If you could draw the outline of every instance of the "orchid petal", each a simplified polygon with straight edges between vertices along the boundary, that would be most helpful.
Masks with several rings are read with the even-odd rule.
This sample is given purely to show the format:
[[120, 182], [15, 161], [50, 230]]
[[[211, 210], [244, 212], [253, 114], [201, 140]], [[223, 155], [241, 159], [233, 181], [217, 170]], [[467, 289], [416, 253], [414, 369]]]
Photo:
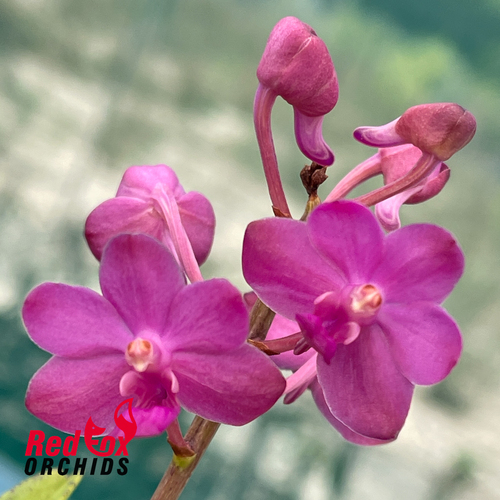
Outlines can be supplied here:
[[307, 222], [308, 235], [312, 244], [327, 260], [335, 263], [352, 283], [367, 283], [380, 261], [382, 255], [384, 234], [369, 209], [352, 201], [341, 200], [336, 202], [322, 204], [313, 211]]
[[310, 388], [315, 402], [321, 412], [328, 421], [342, 436], [346, 440], [359, 445], [370, 446], [384, 444], [392, 441], [395, 439], [389, 439], [385, 440], [370, 438], [354, 432], [337, 419], [333, 415], [329, 409], [327, 404], [321, 387], [316, 379], [311, 383]]
[[232, 425], [244, 425], [270, 409], [282, 394], [285, 388], [285, 381], [278, 369], [268, 357], [257, 349], [249, 345], [245, 345], [227, 354], [209, 354], [176, 352], [172, 366], [178, 378], [180, 390], [177, 396], [180, 403], [186, 409], [207, 419]]
[[53, 354], [69, 357], [83, 357], [115, 352], [124, 352], [128, 343], [133, 339], [132, 334], [114, 308], [107, 300], [90, 289], [62, 284], [50, 283], [43, 283], [30, 292], [25, 301], [22, 311], [23, 321], [30, 336], [37, 345]]
[[294, 108], [295, 132], [296, 140], [299, 147], [302, 152], [306, 157], [322, 166], [329, 166], [333, 164], [334, 160], [334, 154], [324, 140], [322, 133], [322, 126], [324, 115], [318, 116], [309, 116], [300, 112], [298, 108]]
[[103, 256], [100, 271], [100, 281], [103, 294], [115, 307], [118, 312], [133, 333], [137, 335], [144, 330], [150, 330], [160, 332], [164, 330], [171, 303], [174, 297], [184, 285], [184, 279], [179, 267], [171, 253], [163, 246], [151, 237], [143, 235], [120, 235], [113, 239], [107, 246]]
[[214, 240], [215, 224], [215, 216], [213, 208], [211, 204], [206, 197], [199, 193], [195, 192], [189, 192], [178, 199], [177, 203], [181, 220], [192, 247], [196, 259], [200, 265], [205, 262], [209, 254]]
[[121, 376], [130, 369], [125, 360], [123, 354], [111, 354], [84, 359], [67, 359], [54, 356], [35, 373], [29, 384], [26, 396], [26, 406], [29, 411], [48, 424], [64, 432], [74, 433], [76, 429], [84, 430], [87, 420], [91, 416], [96, 425], [107, 428], [108, 434], [114, 426], [114, 410], [123, 399], [119, 391], [119, 384]]
[[355, 432], [371, 438], [382, 440], [391, 440], [396, 438], [405, 421], [410, 406], [413, 390], [413, 386], [400, 372], [392, 357], [392, 353], [382, 332], [376, 325], [363, 328], [358, 340], [347, 346], [339, 344], [331, 363], [327, 364], [319, 355], [317, 368], [319, 382], [323, 388], [325, 399], [333, 416]]
[[178, 350], [187, 351], [191, 350], [209, 353], [220, 353], [239, 347], [245, 342], [248, 335], [248, 313], [239, 291], [225, 279], [213, 279], [208, 281], [198, 282], [183, 288], [177, 295], [172, 302], [167, 325], [163, 338], [165, 344], [171, 352]]
[[189, 240], [181, 219], [178, 206], [173, 194], [161, 186], [153, 191], [153, 197], [157, 203], [158, 209], [163, 215], [171, 237], [175, 251], [174, 256], [179, 259], [188, 278], [191, 282], [202, 281], [203, 279], [190, 241]]
[[313, 300], [324, 292], [341, 288], [345, 284], [344, 279], [334, 265], [321, 257], [308, 241], [306, 223], [299, 221], [274, 218], [252, 222], [247, 228], [243, 246], [243, 273], [247, 281], [264, 303], [284, 316], [294, 320], [296, 313], [313, 313]]
[[383, 260], [373, 277], [373, 282], [382, 290], [385, 302], [410, 303], [417, 301], [430, 301], [440, 303], [446, 298], [460, 278], [464, 268], [464, 256], [452, 234], [440, 227], [428, 224], [414, 224], [400, 229], [387, 236], [385, 243], [385, 250]]
[[389, 232], [394, 231], [400, 228], [401, 224], [399, 215], [399, 211], [402, 205], [412, 196], [422, 190], [422, 186], [417, 185], [416, 187], [408, 189], [385, 200], [375, 205], [375, 214], [378, 220], [384, 229]]
[[314, 355], [309, 358], [301, 367], [286, 379], [286, 384], [284, 404], [290, 404], [296, 400], [302, 394], [316, 377], [317, 375], [317, 371], [316, 367], [318, 354], [313, 351]]
[[410, 304], [388, 304], [379, 312], [378, 321], [389, 342], [393, 357], [404, 376], [414, 384], [428, 385], [438, 383], [447, 376], [458, 361], [462, 348], [462, 340], [460, 332], [456, 323], [440, 306], [428, 303], [414, 303]]
[[100, 260], [105, 246], [111, 238], [122, 233], [142, 233], [147, 234], [161, 241], [164, 237], [165, 228], [163, 229], [164, 224], [159, 214], [154, 208], [152, 204], [137, 198], [120, 197], [107, 200], [94, 209], [88, 217], [85, 226], [85, 236], [92, 252], [97, 259]]
[[449, 167], [445, 163], [441, 163], [438, 169], [427, 178], [421, 190], [416, 193], [404, 202], [410, 204], [414, 204], [423, 202], [439, 194], [449, 180], [451, 173]]

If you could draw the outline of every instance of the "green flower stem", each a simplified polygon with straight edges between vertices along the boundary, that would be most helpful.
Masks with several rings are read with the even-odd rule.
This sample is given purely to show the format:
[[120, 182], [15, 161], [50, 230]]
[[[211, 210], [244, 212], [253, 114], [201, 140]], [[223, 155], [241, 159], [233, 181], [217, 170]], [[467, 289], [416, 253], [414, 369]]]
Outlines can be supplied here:
[[163, 476], [156, 490], [150, 500], [177, 500], [181, 494], [190, 477], [221, 424], [204, 419], [196, 415], [185, 437], [186, 441], [194, 451], [195, 455], [192, 460], [185, 461], [179, 460], [174, 457], [170, 465]]

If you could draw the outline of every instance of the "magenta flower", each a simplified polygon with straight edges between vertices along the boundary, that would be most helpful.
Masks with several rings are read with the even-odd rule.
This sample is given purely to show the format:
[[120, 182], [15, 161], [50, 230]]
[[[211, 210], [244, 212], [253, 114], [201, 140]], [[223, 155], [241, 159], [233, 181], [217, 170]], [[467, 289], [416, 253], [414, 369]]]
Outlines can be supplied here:
[[[272, 309], [288, 318], [297, 320], [307, 341], [318, 353], [316, 367], [309, 361], [294, 374], [295, 380], [287, 383], [287, 392], [304, 383], [312, 383], [316, 374], [328, 409], [332, 416], [350, 431], [370, 439], [388, 441], [396, 438], [407, 416], [415, 384], [434, 384], [446, 377], [459, 359], [462, 346], [461, 335], [455, 322], [440, 305], [454, 287], [463, 272], [463, 255], [452, 235], [441, 228], [427, 224], [417, 224], [405, 227], [385, 236], [372, 213], [365, 207], [349, 200], [319, 205], [305, 222], [281, 219], [266, 219], [251, 223], [246, 232], [243, 253], [243, 267], [245, 278], [261, 299]], [[317, 403], [321, 407], [320, 395], [316, 395]]]
[[[104, 202], [94, 209], [87, 219], [85, 227], [85, 235], [90, 248], [95, 257], [100, 260], [106, 243], [113, 237], [122, 233], [140, 233], [152, 236], [164, 244], [175, 255], [179, 253], [175, 235], [180, 221], [192, 246], [192, 251], [198, 263], [202, 264], [208, 256], [213, 242], [215, 226], [215, 216], [211, 204], [202, 194], [195, 192], [185, 192], [173, 170], [164, 164], [154, 166], [134, 166], [127, 169], [119, 186], [116, 197]], [[173, 214], [172, 210], [179, 212]], [[182, 260], [181, 254], [178, 259]]]
[[66, 432], [83, 429], [90, 415], [97, 425], [112, 429], [114, 408], [125, 398], [133, 397], [133, 415], [138, 425], [137, 436], [148, 436], [163, 432], [177, 417], [181, 406], [208, 419], [234, 425], [242, 425], [254, 419], [269, 409], [282, 394], [285, 384], [283, 377], [268, 357], [246, 342], [248, 331], [248, 313], [239, 292], [227, 280], [217, 279], [186, 285], [182, 272], [171, 253], [153, 238], [143, 235], [120, 235], [110, 241], [103, 254], [100, 270], [100, 280], [103, 296], [87, 288], [51, 283], [39, 285], [27, 296], [22, 313], [26, 329], [34, 342], [54, 355], [32, 378], [26, 396], [26, 407], [37, 417], [56, 428]]
[[273, 141], [271, 127], [271, 110], [278, 95], [294, 107], [295, 133], [298, 146], [305, 156], [323, 166], [330, 166], [334, 161], [334, 155], [324, 140], [322, 134], [322, 124], [324, 116], [333, 109], [338, 99], [338, 82], [334, 66], [325, 43], [319, 38], [311, 27], [294, 17], [286, 17], [278, 22], [271, 33], [257, 71], [259, 83], [254, 104], [254, 123], [267, 181], [273, 206], [284, 215], [290, 215], [281, 183]]

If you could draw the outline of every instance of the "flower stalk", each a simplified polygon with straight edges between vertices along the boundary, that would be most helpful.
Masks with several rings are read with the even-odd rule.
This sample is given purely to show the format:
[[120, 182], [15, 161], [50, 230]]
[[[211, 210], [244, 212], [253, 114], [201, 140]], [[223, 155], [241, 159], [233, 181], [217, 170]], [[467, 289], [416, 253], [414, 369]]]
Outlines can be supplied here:
[[286, 199], [281, 180], [273, 141], [271, 125], [271, 111], [277, 95], [274, 91], [259, 84], [256, 94], [254, 104], [254, 121], [256, 134], [269, 192], [275, 215], [286, 217], [291, 217], [289, 208]]
[[159, 484], [150, 500], [177, 500], [182, 492], [198, 463], [215, 435], [221, 424], [204, 419], [196, 415], [185, 437], [185, 440], [193, 450], [195, 454], [192, 460], [186, 466], [186, 461], [179, 461], [175, 454], [170, 465], [164, 474]]

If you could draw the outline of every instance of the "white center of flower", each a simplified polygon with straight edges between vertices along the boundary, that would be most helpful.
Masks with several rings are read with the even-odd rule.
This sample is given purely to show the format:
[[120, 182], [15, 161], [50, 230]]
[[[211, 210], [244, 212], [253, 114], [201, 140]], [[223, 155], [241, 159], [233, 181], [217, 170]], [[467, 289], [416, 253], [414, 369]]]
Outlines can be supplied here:
[[154, 360], [154, 348], [152, 343], [148, 340], [137, 338], [129, 343], [126, 350], [125, 355], [127, 363], [139, 372], [144, 372]]
[[353, 315], [353, 317], [358, 318], [370, 319], [374, 317], [381, 306], [383, 301], [380, 291], [372, 284], [366, 284], [355, 287], [350, 294], [350, 311]]

